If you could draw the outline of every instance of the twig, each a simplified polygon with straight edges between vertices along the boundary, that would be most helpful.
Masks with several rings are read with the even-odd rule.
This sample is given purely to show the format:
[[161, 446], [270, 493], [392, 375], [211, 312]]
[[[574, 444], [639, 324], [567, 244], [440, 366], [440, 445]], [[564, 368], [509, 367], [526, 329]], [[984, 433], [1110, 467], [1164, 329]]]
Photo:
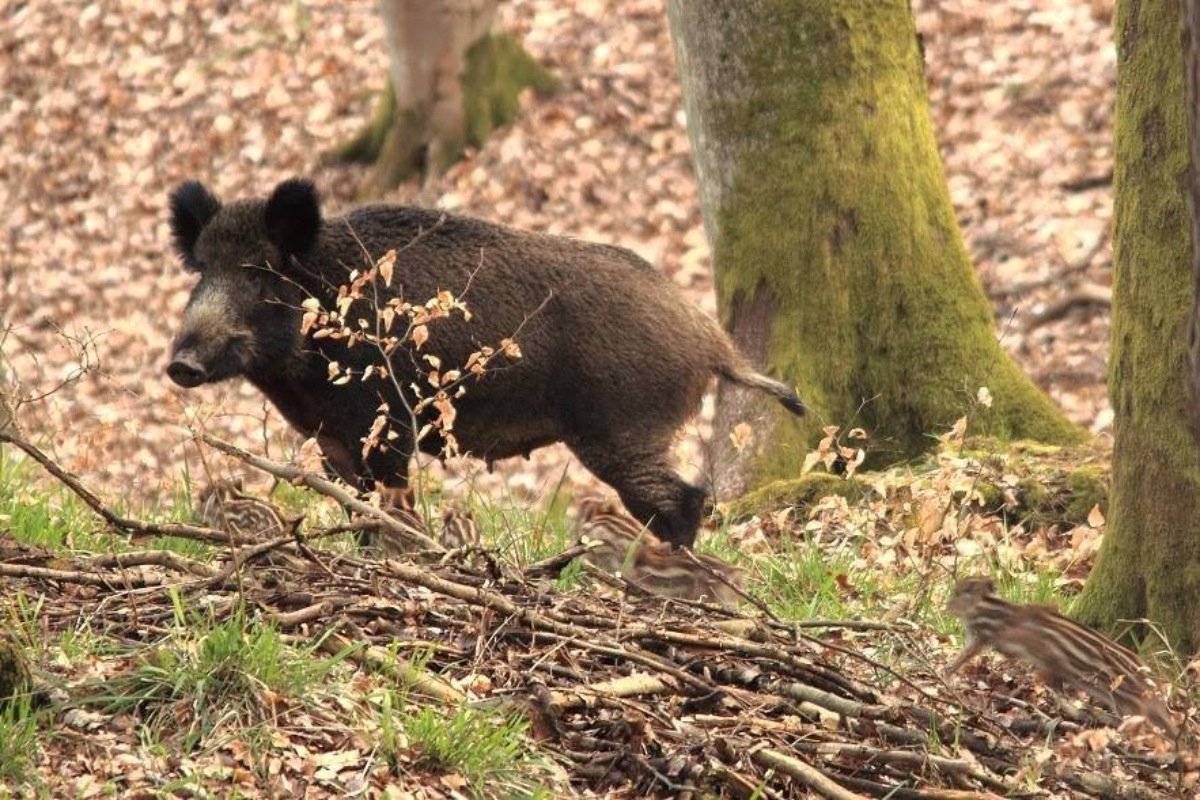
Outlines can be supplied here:
[[336, 611], [350, 602], [347, 598], [332, 598], [289, 612], [278, 612], [270, 615], [272, 620], [281, 629], [290, 629], [309, 622], [313, 622], [330, 616]]
[[112, 588], [131, 587], [153, 587], [162, 585], [164, 581], [161, 576], [149, 575], [129, 575], [93, 573], [74, 570], [64, 570], [0, 562], [0, 577], [39, 579]]
[[817, 754], [832, 755], [840, 759], [881, 761], [903, 765], [908, 768], [932, 765], [944, 773], [961, 775], [1007, 794], [1014, 788], [971, 761], [947, 758], [929, 753], [895, 750], [883, 750], [862, 744], [853, 744], [837, 742], [818, 743], [810, 746], [802, 742], [796, 745], [799, 749]]
[[332, 655], [348, 654], [348, 658], [373, 671], [382, 673], [404, 683], [414, 692], [450, 704], [460, 704], [467, 698], [464, 694], [436, 676], [406, 660], [396, 657], [383, 648], [369, 645], [364, 647], [349, 640], [335, 632], [324, 639], [322, 649]]
[[177, 523], [154, 524], [123, 517], [112, 511], [77, 478], [69, 473], [38, 448], [21, 437], [13, 435], [11, 431], [0, 431], [0, 442], [12, 444], [23, 451], [85, 502], [87, 506], [114, 528], [125, 531], [157, 536], [175, 536], [204, 542], [224, 544], [243, 542], [244, 538], [213, 529]]
[[332, 498], [346, 507], [363, 515], [379, 521], [387, 530], [416, 543], [423, 548], [440, 553], [445, 550], [439, 542], [343, 489], [333, 482], [321, 477], [304, 471], [295, 466], [278, 462], [250, 453], [243, 449], [207, 434], [202, 434], [200, 438], [207, 444], [222, 452], [239, 459], [255, 468], [284, 480], [307, 487], [319, 493]]
[[211, 577], [217, 573], [216, 569], [200, 562], [186, 558], [172, 551], [162, 550], [142, 550], [98, 556], [90, 560], [89, 564], [94, 569], [115, 568], [128, 568], [138, 566], [158, 566], [178, 572], [183, 572], [202, 577]]
[[698, 568], [707, 573], [709, 577], [718, 581], [745, 601], [753, 605], [769, 620], [776, 623], [783, 624], [782, 620], [774, 613], [764, 601], [750, 594], [740, 587], [727, 579], [725, 575], [721, 574], [699, 558], [689, 548], [683, 548], [679, 550], [692, 566]]
[[290, 533], [288, 535], [276, 538], [238, 551], [224, 566], [220, 571], [210, 577], [203, 585], [207, 588], [224, 585], [226, 581], [236, 573], [242, 566], [253, 561], [271, 551], [295, 542], [295, 535]]
[[522, 571], [522, 575], [526, 580], [543, 577], [556, 578], [571, 561], [597, 547], [602, 546], [599, 542], [588, 545], [578, 544], [560, 553], [528, 565]]
[[612, 680], [604, 681], [580, 687], [569, 692], [551, 692], [551, 703], [555, 708], [564, 709], [582, 707], [590, 704], [586, 694], [617, 698], [623, 698], [661, 694], [669, 691], [671, 686], [660, 679], [646, 673], [635, 674]]
[[838, 779], [848, 787], [866, 791], [889, 800], [1003, 800], [1002, 796], [989, 792], [928, 787], [916, 789], [887, 785], [853, 776], [841, 775]]
[[867, 800], [866, 796], [844, 789], [821, 771], [793, 757], [769, 748], [761, 748], [752, 752], [751, 757], [753, 761], [768, 768], [777, 770], [794, 778], [821, 795], [832, 800]]

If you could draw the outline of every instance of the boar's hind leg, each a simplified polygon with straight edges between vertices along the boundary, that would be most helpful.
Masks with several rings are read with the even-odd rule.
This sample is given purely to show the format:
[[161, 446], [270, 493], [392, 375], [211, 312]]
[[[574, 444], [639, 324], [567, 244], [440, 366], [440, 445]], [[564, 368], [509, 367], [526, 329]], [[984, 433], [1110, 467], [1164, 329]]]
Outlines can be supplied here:
[[661, 539], [676, 546], [692, 547], [699, 527], [707, 495], [706, 491], [688, 483], [678, 476], [670, 466], [668, 443], [626, 442], [604, 442], [572, 443], [571, 448], [589, 470], [600, 479], [615, 489], [628, 511]]

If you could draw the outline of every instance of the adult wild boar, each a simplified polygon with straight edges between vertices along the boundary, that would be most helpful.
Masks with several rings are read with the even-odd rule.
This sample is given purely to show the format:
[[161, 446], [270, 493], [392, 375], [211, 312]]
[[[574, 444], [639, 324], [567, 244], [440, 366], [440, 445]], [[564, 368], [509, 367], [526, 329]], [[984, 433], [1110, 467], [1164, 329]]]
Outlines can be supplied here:
[[[358, 380], [367, 365], [383, 361], [378, 348], [303, 335], [301, 302], [312, 296], [329, 310], [352, 269], [363, 270], [391, 248], [399, 252], [390, 288], [377, 281], [378, 304], [398, 295], [419, 304], [445, 289], [462, 296], [472, 314], [470, 321], [458, 314], [432, 323], [420, 355], [436, 355], [445, 368], [462, 367], [472, 353], [512, 336], [520, 347], [521, 358], [494, 361], [482, 377], [467, 380], [465, 394], [455, 401], [454, 433], [462, 451], [492, 462], [563, 441], [596, 476], [614, 488], [629, 511], [668, 543], [693, 544], [707, 492], [682, 480], [669, 465], [673, 433], [695, 410], [712, 375], [771, 393], [793, 413], [803, 414], [803, 405], [792, 388], [752, 371], [714, 321], [682, 301], [668, 281], [637, 255], [621, 248], [519, 230], [438, 211], [384, 204], [361, 207], [341, 217], [323, 218], [317, 193], [309, 181], [294, 179], [278, 184], [269, 198], [222, 203], [200, 182], [183, 182], [170, 196], [171, 227], [176, 248], [186, 268], [200, 275], [186, 308], [166, 373], [185, 388], [243, 375], [265, 394], [295, 429], [316, 438], [337, 474], [358, 486], [405, 486], [414, 430], [395, 387], [422, 382], [429, 366], [408, 349], [390, 359], [395, 381]], [[363, 441], [384, 401], [401, 435], [363, 457]], [[339, 387], [329, 381], [329, 362], [354, 369], [355, 379]], [[360, 302], [349, 315], [352, 326], [361, 317], [374, 326], [374, 309]], [[429, 435], [420, 447], [436, 452], [443, 442]]]

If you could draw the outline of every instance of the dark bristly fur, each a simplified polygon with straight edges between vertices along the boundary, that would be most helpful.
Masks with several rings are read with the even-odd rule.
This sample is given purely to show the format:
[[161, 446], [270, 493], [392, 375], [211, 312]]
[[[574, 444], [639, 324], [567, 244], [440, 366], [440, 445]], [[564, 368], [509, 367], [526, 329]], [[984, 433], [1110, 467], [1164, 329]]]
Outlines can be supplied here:
[[[268, 200], [246, 200], [223, 205], [198, 182], [183, 183], [171, 196], [171, 224], [176, 248], [187, 267], [200, 273], [173, 346], [168, 375], [185, 388], [243, 375], [261, 390], [300, 433], [317, 437], [333, 470], [359, 487], [406, 485], [413, 425], [395, 388], [423, 382], [427, 365], [407, 350], [391, 358], [394, 381], [358, 380], [366, 366], [382, 359], [375, 347], [301, 336], [301, 301], [312, 295], [328, 310], [352, 269], [364, 270], [390, 249], [399, 252], [391, 287], [376, 282], [380, 305], [396, 295], [420, 304], [445, 289], [463, 296], [473, 316], [433, 321], [422, 353], [438, 357], [446, 369], [462, 367], [473, 352], [513, 336], [523, 352], [519, 360], [496, 359], [482, 379], [466, 381], [453, 430], [462, 451], [492, 462], [563, 441], [595, 475], [616, 489], [629, 511], [669, 543], [693, 543], [707, 493], [676, 475], [669, 452], [675, 432], [695, 411], [712, 375], [769, 393], [796, 415], [805, 409], [793, 388], [752, 371], [714, 321], [683, 301], [669, 281], [636, 255], [618, 247], [532, 233], [441, 212], [393, 205], [369, 205], [337, 218], [322, 218], [317, 193], [307, 180], [280, 183]], [[362, 458], [362, 441], [384, 401], [400, 436]], [[375, 310], [364, 301], [351, 308], [348, 323], [374, 326]], [[353, 370], [356, 380], [333, 387], [327, 377], [331, 360]], [[441, 450], [437, 435], [422, 440], [422, 449]]]
[[1093, 700], [1119, 713], [1142, 715], [1174, 736], [1177, 730], [1168, 710], [1147, 678], [1148, 670], [1134, 653], [1091, 629], [1069, 620], [1048, 606], [1014, 604], [997, 597], [991, 580], [985, 577], [972, 577], [959, 581], [947, 606], [948, 610], [962, 621], [966, 634], [966, 647], [947, 672], [952, 673], [988, 646], [1007, 656], [1021, 660], [1041, 670], [1052, 685], [1064, 684], [1083, 691]]

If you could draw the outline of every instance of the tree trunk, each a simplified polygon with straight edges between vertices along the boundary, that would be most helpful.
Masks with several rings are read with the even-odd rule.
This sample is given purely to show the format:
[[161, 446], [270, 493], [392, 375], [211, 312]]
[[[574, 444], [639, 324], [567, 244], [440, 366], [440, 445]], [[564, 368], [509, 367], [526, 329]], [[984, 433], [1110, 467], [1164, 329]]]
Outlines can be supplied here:
[[[920, 50], [908, 0], [812, 0], [800, 4], [766, 0], [669, 0], [668, 6], [699, 180], [702, 212], [713, 250], [719, 308], [736, 343], [758, 364], [794, 382], [815, 412], [802, 424], [786, 419], [762, 399], [727, 384], [720, 387], [713, 455], [716, 494], [728, 498], [767, 480], [798, 475], [804, 456], [825, 424], [865, 427], [872, 436], [875, 463], [909, 457], [926, 449], [934, 435], [970, 411], [973, 431], [1062, 443], [1082, 437], [1013, 364], [996, 342], [993, 314], [974, 273], [955, 220], [929, 117]], [[735, 447], [729, 434], [741, 421], [751, 421], [759, 447]], [[986, 385], [994, 400], [990, 408], [975, 404], [976, 392]]]
[[1188, 128], [1187, 135], [1190, 170], [1187, 188], [1187, 198], [1191, 238], [1192, 305], [1188, 325], [1188, 349], [1193, 433], [1200, 444], [1200, 0], [1183, 0], [1184, 66], [1184, 83]]
[[[0, 319], [0, 433], [7, 433], [11, 435], [20, 435], [8, 396], [7, 383], [7, 375], [2, 347], [7, 329], [3, 325], [3, 319]], [[3, 443], [0, 441], [0, 451], [3, 451]]]
[[1109, 386], [1114, 418], [1113, 486], [1107, 528], [1099, 557], [1075, 612], [1087, 622], [1110, 627], [1119, 620], [1147, 617], [1159, 625], [1180, 653], [1194, 653], [1200, 642], [1200, 450], [1193, 438], [1186, 341], [1194, 288], [1185, 190], [1190, 184], [1183, 64], [1181, 59], [1179, 4], [1162, 0], [1121, 0], [1116, 7], [1116, 39], [1118, 46], [1114, 196], [1114, 282]]
[[385, 24], [390, 63], [389, 80], [372, 119], [356, 137], [331, 154], [331, 160], [368, 162], [375, 165], [359, 193], [365, 197], [378, 196], [414, 175], [429, 177], [440, 173], [461, 157], [465, 146], [480, 146], [494, 128], [513, 119], [518, 111], [518, 95], [528, 86], [544, 93], [553, 90], [556, 81], [510, 37], [492, 31], [496, 8], [496, 0], [380, 0], [380, 12]]

